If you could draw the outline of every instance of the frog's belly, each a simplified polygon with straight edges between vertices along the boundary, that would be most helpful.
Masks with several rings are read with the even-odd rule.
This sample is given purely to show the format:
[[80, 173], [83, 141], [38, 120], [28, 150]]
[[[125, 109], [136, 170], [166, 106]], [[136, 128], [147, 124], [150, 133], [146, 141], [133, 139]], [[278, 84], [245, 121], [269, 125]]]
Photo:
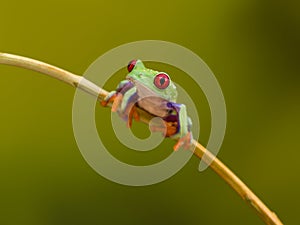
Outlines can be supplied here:
[[151, 96], [153, 97], [148, 97], [138, 100], [138, 105], [145, 110], [150, 113], [157, 116], [162, 117], [169, 115], [169, 109], [167, 106], [168, 101], [164, 99], [157, 97], [155, 97]]

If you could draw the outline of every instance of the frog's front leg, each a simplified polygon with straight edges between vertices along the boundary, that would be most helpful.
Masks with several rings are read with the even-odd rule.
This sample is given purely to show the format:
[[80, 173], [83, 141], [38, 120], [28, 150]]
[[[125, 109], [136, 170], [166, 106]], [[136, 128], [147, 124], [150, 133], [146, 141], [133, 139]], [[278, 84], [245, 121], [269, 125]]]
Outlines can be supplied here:
[[[185, 149], [189, 149], [191, 147], [192, 141], [191, 125], [192, 125], [191, 119], [187, 116], [187, 112], [186, 107], [184, 104], [179, 104], [171, 102], [167, 102], [167, 107], [172, 109], [175, 110], [176, 114], [177, 123], [177, 133], [169, 137], [174, 138], [180, 138], [174, 147], [175, 151], [179, 149], [183, 145]], [[171, 118], [174, 118], [174, 115], [170, 115], [168, 119], [168, 117], [166, 117], [166, 121], [171, 120]]]
[[136, 87], [132, 87], [132, 88], [128, 90], [123, 94], [123, 98], [119, 108], [118, 111], [119, 116], [125, 120], [126, 122], [127, 120], [127, 126], [130, 127], [131, 127], [133, 118], [137, 121], [139, 120], [139, 116], [136, 110], [136, 103], [138, 99], [137, 90], [136, 92]]
[[112, 102], [112, 112], [118, 112], [119, 116], [125, 120], [127, 121], [128, 128], [129, 127], [131, 127], [132, 123], [132, 119], [139, 120], [139, 116], [137, 112], [136, 113], [136, 108], [135, 104], [137, 100], [138, 97], [136, 92], [136, 88], [131, 81], [127, 80], [125, 80], [120, 82], [116, 90], [109, 93], [105, 99], [101, 102], [102, 106], [107, 106], [108, 102]]
[[118, 85], [115, 91], [111, 91], [105, 98], [101, 103], [102, 106], [107, 106], [111, 101], [112, 103], [112, 111], [115, 112], [117, 111], [118, 107], [121, 103], [122, 102], [124, 93], [130, 89], [134, 86], [133, 83], [127, 80], [122, 80]]

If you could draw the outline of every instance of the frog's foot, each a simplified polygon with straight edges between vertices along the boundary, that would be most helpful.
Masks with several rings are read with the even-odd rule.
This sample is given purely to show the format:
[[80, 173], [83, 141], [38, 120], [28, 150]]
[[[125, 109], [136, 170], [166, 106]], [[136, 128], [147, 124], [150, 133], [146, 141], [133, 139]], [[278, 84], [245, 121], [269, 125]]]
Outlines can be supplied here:
[[135, 105], [133, 104], [130, 109], [128, 116], [127, 125], [130, 128], [132, 125], [132, 121], [133, 119], [137, 121], [141, 120], [140, 119], [140, 117], [138, 113]]
[[115, 92], [111, 92], [102, 102], [101, 100], [101, 105], [103, 106], [107, 106], [108, 104], [112, 102], [112, 111], [115, 112], [117, 111], [118, 107], [122, 101], [123, 97], [124, 96], [120, 93]]
[[110, 101], [103, 100], [99, 103], [104, 107], [106, 107], [109, 103]]
[[104, 99], [104, 100], [101, 101], [100, 104], [105, 107], [110, 103], [113, 102], [117, 94], [117, 92], [115, 91], [113, 91], [109, 93], [108, 94]]
[[181, 137], [173, 148], [175, 150], [173, 151], [177, 151], [182, 145], [186, 151], [187, 150], [191, 147], [192, 143], [192, 136], [191, 132], [188, 132], [185, 136]]

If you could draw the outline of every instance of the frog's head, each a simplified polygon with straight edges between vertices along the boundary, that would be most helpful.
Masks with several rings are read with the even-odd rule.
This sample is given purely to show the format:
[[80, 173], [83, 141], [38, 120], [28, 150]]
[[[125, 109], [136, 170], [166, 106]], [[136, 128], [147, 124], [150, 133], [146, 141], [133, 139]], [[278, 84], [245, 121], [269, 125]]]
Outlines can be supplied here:
[[163, 72], [159, 72], [145, 67], [141, 60], [132, 60], [127, 67], [129, 73], [126, 78], [130, 80], [134, 83], [137, 88], [137, 91], [141, 94], [147, 93], [149, 95], [154, 95], [168, 100], [169, 101], [176, 101], [177, 95], [176, 87], [167, 74]]

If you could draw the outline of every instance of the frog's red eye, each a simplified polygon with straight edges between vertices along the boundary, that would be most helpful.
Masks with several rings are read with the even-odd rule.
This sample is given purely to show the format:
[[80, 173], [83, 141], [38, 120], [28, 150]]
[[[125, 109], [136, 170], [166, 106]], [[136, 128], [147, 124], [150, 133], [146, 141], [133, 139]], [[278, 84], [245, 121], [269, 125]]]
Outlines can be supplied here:
[[156, 87], [160, 89], [164, 89], [168, 87], [170, 83], [170, 79], [168, 75], [164, 73], [160, 73], [156, 75], [154, 79], [154, 83]]
[[129, 72], [131, 72], [135, 66], [137, 61], [138, 60], [133, 60], [129, 62], [127, 68]]

